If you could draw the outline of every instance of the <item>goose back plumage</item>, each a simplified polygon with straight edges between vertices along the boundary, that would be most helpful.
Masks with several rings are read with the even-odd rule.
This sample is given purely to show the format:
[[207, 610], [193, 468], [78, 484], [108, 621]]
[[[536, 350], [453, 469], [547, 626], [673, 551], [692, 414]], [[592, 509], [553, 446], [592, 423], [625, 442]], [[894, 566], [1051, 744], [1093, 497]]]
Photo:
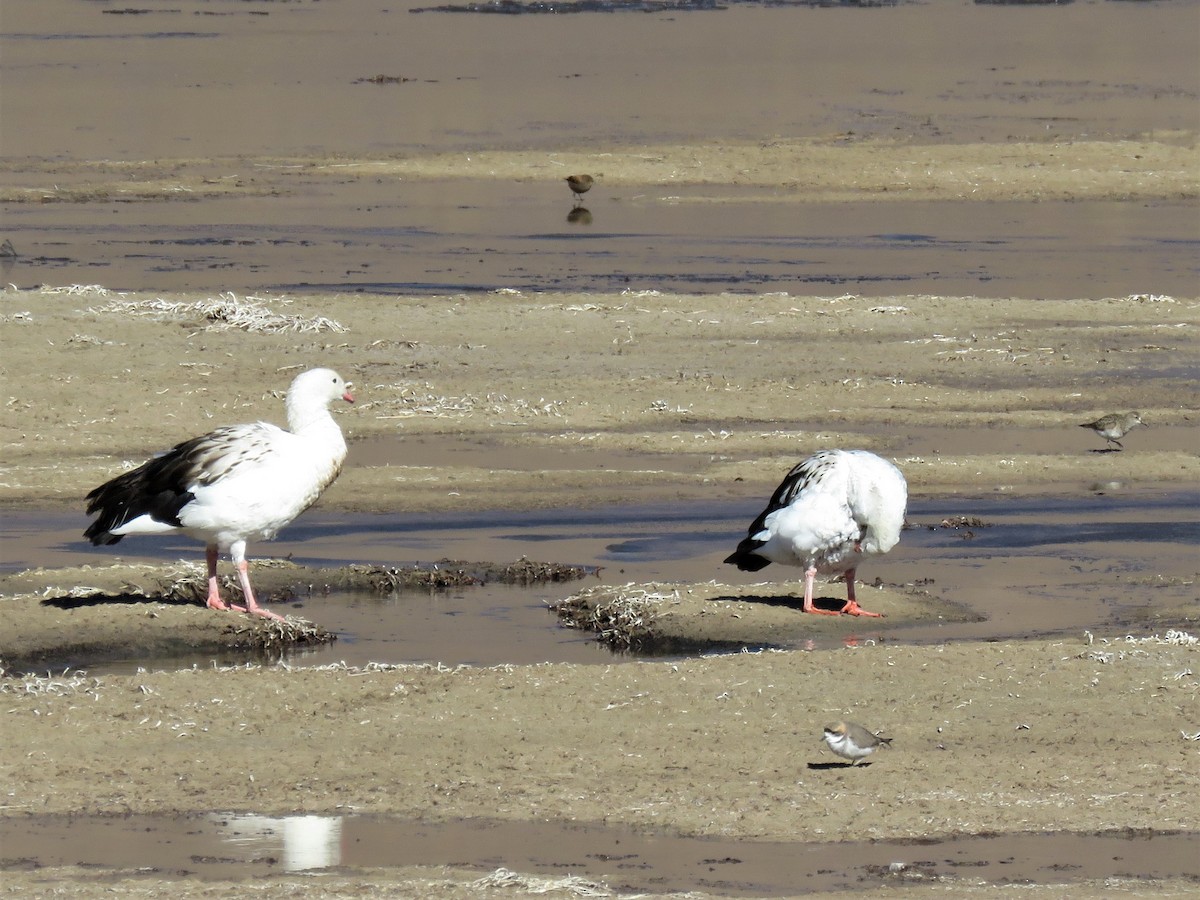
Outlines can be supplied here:
[[898, 542], [903, 525], [907, 499], [907, 485], [898, 468], [874, 454], [859, 450], [827, 450], [814, 454], [793, 467], [773, 493], [767, 505], [750, 526], [747, 536], [725, 561], [745, 571], [758, 571], [773, 562], [809, 568], [827, 573], [848, 571], [864, 556], [886, 553]]
[[95, 545], [113, 545], [129, 534], [158, 534], [180, 531], [226, 548], [237, 541], [272, 538], [285, 525], [310, 506], [340, 473], [347, 449], [340, 429], [329, 413], [328, 404], [336, 397], [350, 398], [347, 385], [333, 371], [317, 369], [298, 376], [288, 394], [289, 431], [265, 422], [226, 426], [184, 442], [94, 489], [87, 496], [87, 514], [97, 516], [83, 534]]

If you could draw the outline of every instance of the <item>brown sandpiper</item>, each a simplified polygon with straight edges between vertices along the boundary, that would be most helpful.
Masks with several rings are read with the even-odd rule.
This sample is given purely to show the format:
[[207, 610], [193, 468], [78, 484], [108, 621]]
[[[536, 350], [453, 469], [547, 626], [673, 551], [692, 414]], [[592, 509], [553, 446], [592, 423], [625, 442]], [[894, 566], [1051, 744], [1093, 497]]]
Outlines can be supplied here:
[[568, 175], [565, 179], [574, 195], [576, 200], [581, 199], [582, 195], [591, 189], [594, 183], [593, 176], [586, 174]]
[[1081, 424], [1080, 427], [1091, 429], [1107, 441], [1105, 449], [1108, 449], [1108, 443], [1116, 444], [1117, 448], [1124, 449], [1119, 439], [1136, 426], [1145, 424], [1141, 418], [1139, 413], [1135, 411], [1124, 413], [1114, 413], [1106, 415], [1090, 423]]

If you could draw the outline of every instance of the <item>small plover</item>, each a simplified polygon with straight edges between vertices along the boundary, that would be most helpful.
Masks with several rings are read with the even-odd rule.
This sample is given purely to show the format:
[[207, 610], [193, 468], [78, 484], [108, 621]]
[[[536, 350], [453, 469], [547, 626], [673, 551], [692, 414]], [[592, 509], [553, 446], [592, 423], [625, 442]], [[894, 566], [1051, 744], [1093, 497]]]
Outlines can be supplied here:
[[879, 737], [862, 726], [852, 722], [840, 721], [824, 727], [824, 740], [831, 750], [837, 755], [850, 760], [852, 765], [874, 752], [878, 747], [890, 745], [892, 738]]

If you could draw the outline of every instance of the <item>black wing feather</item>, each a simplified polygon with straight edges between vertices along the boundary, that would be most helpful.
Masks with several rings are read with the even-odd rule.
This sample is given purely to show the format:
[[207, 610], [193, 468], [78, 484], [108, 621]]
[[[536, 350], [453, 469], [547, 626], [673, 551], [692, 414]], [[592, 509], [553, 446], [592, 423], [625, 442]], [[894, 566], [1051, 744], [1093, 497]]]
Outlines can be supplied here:
[[119, 476], [92, 490], [87, 496], [87, 514], [99, 513], [99, 517], [85, 530], [84, 535], [95, 545], [119, 543], [123, 536], [111, 532], [132, 520], [144, 515], [175, 527], [184, 527], [179, 517], [183, 508], [195, 498], [192, 487], [211, 483], [223, 473], [212, 462], [227, 453], [236, 438], [245, 439], [245, 426], [232, 426], [183, 442], [132, 471]]
[[802, 461], [792, 468], [774, 492], [767, 506], [748, 528], [748, 536], [741, 541], [735, 550], [724, 562], [735, 565], [742, 571], [755, 572], [770, 565], [770, 561], [754, 552], [766, 542], [755, 538], [764, 528], [768, 517], [775, 512], [790, 505], [798, 495], [804, 492], [810, 485], [819, 483], [827, 472], [828, 453], [818, 453]]

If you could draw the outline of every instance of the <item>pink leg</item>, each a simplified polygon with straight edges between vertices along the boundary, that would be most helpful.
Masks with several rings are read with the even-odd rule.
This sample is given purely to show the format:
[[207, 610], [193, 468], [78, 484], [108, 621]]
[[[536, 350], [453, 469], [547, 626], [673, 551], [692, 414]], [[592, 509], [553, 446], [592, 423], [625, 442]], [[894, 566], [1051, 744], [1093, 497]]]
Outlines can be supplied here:
[[285, 618], [258, 605], [255, 599], [248, 575], [248, 562], [243, 558], [236, 562], [238, 577], [244, 594], [246, 605], [244, 610], [250, 614], [283, 622]]
[[244, 608], [228, 604], [220, 597], [217, 578], [218, 548], [216, 544], [211, 544], [206, 547], [206, 557], [208, 580], [208, 594], [206, 604], [207, 608], [223, 611], [233, 610], [244, 611]]
[[817, 571], [815, 567], [810, 567], [805, 572], [805, 586], [803, 606], [802, 608], [804, 612], [809, 613], [829, 615], [839, 615], [837, 611], [816, 608], [813, 604], [814, 585], [815, 577]]
[[881, 613], [870, 612], [863, 609], [856, 603], [855, 589], [856, 569], [851, 569], [846, 572], [844, 577], [846, 582], [848, 600], [840, 613], [851, 615], [869, 617], [884, 617]]

